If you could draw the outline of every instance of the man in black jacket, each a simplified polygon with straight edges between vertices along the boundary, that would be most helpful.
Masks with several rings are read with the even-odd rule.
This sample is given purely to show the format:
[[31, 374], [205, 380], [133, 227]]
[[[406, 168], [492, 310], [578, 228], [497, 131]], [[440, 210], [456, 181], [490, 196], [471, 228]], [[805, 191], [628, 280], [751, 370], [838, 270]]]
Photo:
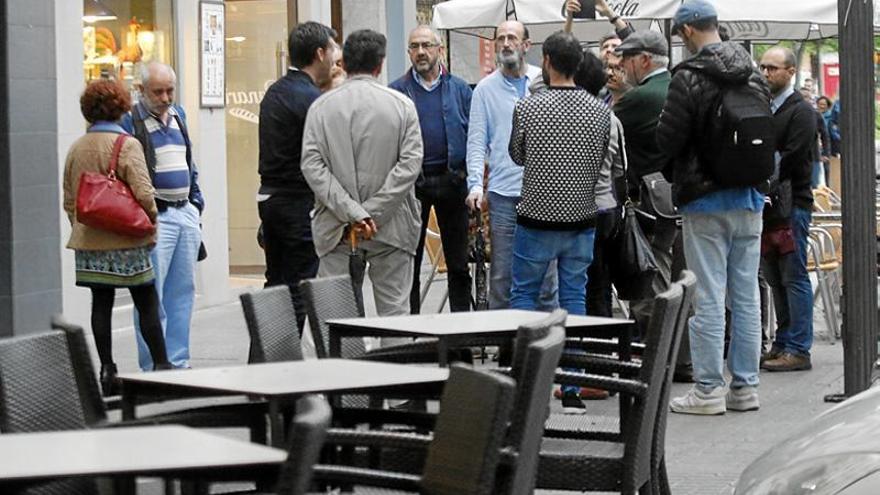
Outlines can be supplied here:
[[[741, 411], [754, 410], [759, 407], [757, 390], [761, 334], [758, 284], [758, 269], [764, 195], [752, 187], [725, 187], [713, 178], [710, 168], [718, 143], [710, 142], [709, 133], [721, 86], [748, 86], [769, 113], [769, 91], [764, 80], [754, 67], [748, 52], [736, 44], [721, 41], [718, 31], [717, 14], [712, 4], [704, 0], [685, 1], [675, 15], [673, 29], [694, 56], [676, 67], [657, 129], [657, 144], [672, 161], [673, 195], [683, 220], [682, 228], [687, 265], [697, 276], [695, 315], [690, 321], [690, 340], [695, 386], [687, 395], [673, 399], [670, 405], [672, 412], [693, 414], [722, 414], [728, 409]], [[730, 302], [732, 327], [728, 363], [732, 378], [728, 394], [723, 371], [724, 357], [725, 298]]]
[[812, 287], [806, 267], [807, 257], [807, 246], [813, 201], [811, 179], [817, 132], [817, 112], [791, 85], [796, 69], [796, 58], [792, 51], [783, 47], [773, 47], [762, 56], [760, 67], [768, 81], [773, 98], [771, 105], [774, 113], [780, 184], [790, 183], [791, 195], [779, 195], [777, 201], [789, 201], [793, 204], [784, 204], [782, 218], [771, 219], [765, 214], [764, 243], [769, 246], [762, 258], [762, 269], [773, 291], [777, 320], [777, 330], [775, 340], [761, 367], [770, 371], [793, 371], [811, 369], [810, 353], [813, 333], [813, 310]]
[[311, 105], [321, 94], [319, 87], [329, 81], [332, 68], [342, 53], [333, 38], [337, 35], [332, 29], [315, 22], [306, 22], [293, 29], [289, 35], [288, 46], [291, 64], [286, 75], [270, 86], [260, 105], [259, 140], [259, 171], [261, 182], [258, 197], [258, 208], [263, 227], [263, 234], [266, 263], [266, 287], [284, 284], [290, 286], [296, 310], [298, 326], [301, 332], [306, 318], [298, 288], [298, 281], [316, 276], [318, 261], [312, 238], [310, 213], [314, 202], [312, 191], [302, 176], [300, 166], [302, 139], [306, 114]]

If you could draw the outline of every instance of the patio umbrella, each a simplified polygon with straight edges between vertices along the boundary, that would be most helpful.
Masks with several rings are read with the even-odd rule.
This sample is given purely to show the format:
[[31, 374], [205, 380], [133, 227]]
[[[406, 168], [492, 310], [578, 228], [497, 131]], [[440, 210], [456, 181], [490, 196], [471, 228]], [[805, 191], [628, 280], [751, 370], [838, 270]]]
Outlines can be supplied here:
[[365, 254], [362, 250], [358, 249], [358, 230], [356, 224], [350, 224], [348, 230], [348, 234], [350, 247], [349, 260], [349, 272], [358, 309], [360, 315], [365, 315], [363, 292], [362, 288], [366, 269], [366, 259]]

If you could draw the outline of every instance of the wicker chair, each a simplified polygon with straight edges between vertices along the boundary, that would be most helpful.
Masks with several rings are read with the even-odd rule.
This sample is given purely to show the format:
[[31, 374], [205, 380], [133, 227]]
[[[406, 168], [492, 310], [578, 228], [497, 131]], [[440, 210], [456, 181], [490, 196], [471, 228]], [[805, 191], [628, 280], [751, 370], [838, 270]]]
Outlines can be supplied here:
[[[513, 367], [507, 373], [516, 380], [517, 385], [511, 422], [504, 439], [504, 452], [493, 493], [501, 495], [525, 495], [533, 492], [538, 459], [538, 452], [543, 434], [542, 425], [548, 414], [547, 400], [552, 387], [556, 367], [564, 344], [566, 311], [557, 310], [546, 318], [533, 324], [521, 326], [518, 330], [513, 350]], [[397, 435], [406, 440], [407, 448], [384, 449], [383, 453], [390, 450], [393, 455], [383, 456], [382, 468], [413, 473], [423, 470], [426, 461], [425, 454], [430, 443], [430, 437], [423, 434], [420, 447], [415, 435]], [[332, 429], [328, 435], [328, 443], [352, 443], [365, 437], [362, 432], [352, 432], [348, 430]], [[380, 436], [387, 439], [395, 434], [380, 431]]]
[[[59, 332], [52, 332], [0, 340], [0, 433], [15, 433], [85, 429], [89, 424], [83, 404], [80, 400], [77, 383], [70, 359], [65, 335]], [[90, 495], [99, 492], [98, 483], [92, 477], [47, 483], [23, 491], [28, 495]]]
[[286, 284], [263, 289], [255, 292], [240, 294], [240, 300], [250, 338], [250, 345], [248, 359], [249, 364], [258, 363], [302, 360], [301, 342], [296, 323], [296, 315], [290, 289]]
[[[289, 424], [287, 440], [289, 454], [284, 464], [280, 467], [277, 481], [273, 493], [280, 495], [302, 495], [307, 493], [311, 484], [313, 466], [318, 462], [324, 443], [324, 439], [331, 420], [331, 409], [325, 398], [319, 395], [310, 395], [301, 398], [297, 401], [295, 407], [296, 411]], [[223, 491], [228, 495], [255, 495], [262, 492], [249, 491], [243, 492], [233, 492]], [[209, 491], [204, 489], [205, 494]]]
[[[652, 493], [652, 455], [658, 424], [657, 418], [677, 325], [683, 302], [683, 293], [680, 283], [675, 283], [665, 292], [656, 297], [649, 325], [648, 338], [640, 365], [633, 363], [622, 363], [618, 371], [626, 369], [628, 374], [637, 373], [637, 378], [630, 379], [583, 373], [557, 373], [557, 383], [616, 390], [621, 394], [621, 401], [632, 401], [617, 438], [603, 438], [604, 442], [553, 438], [546, 438], [541, 448], [537, 487], [543, 489], [590, 491], [618, 491], [622, 493]], [[588, 368], [592, 363], [592, 357], [578, 358], [569, 355], [561, 364], [578, 368]]]
[[[144, 417], [134, 421], [126, 421], [124, 425], [147, 424], [181, 424], [194, 427], [211, 428], [249, 428], [251, 441], [266, 444], [266, 425], [265, 416], [268, 409], [265, 402], [257, 401], [245, 401], [192, 407]], [[97, 427], [114, 426], [123, 424], [108, 422], [106, 403], [101, 396], [84, 332], [81, 327], [64, 321], [61, 317], [56, 315], [52, 320], [52, 328], [61, 331], [66, 341], [68, 355], [64, 359], [71, 363], [76, 384], [77, 395], [86, 419], [86, 427]], [[173, 399], [175, 397], [166, 397], [158, 400]]]
[[[364, 317], [364, 312], [356, 300], [350, 276], [344, 275], [300, 281], [300, 287], [305, 303], [310, 330], [312, 334], [318, 358], [329, 358], [329, 326], [326, 321], [331, 319]], [[362, 339], [356, 338], [342, 339], [341, 348], [341, 357], [404, 363], [437, 363], [437, 339], [425, 339], [415, 342], [376, 349], [367, 352]], [[469, 348], [462, 351], [450, 350], [449, 361], [473, 362]]]
[[[692, 272], [684, 270], [678, 282], [682, 286], [683, 300], [675, 326], [675, 331], [663, 383], [658, 409], [656, 430], [652, 448], [652, 493], [657, 494], [670, 494], [665, 464], [665, 436], [668, 410], [665, 406], [669, 401], [677, 355], [683, 338], [685, 338], [689, 312], [695, 295], [696, 277]], [[547, 421], [545, 432], [546, 437], [620, 442], [619, 417], [611, 416], [575, 416], [559, 414], [553, 414]], [[640, 367], [640, 363], [623, 363], [602, 357], [592, 358], [579, 358], [579, 366], [585, 366], [587, 372], [614, 372], [626, 377], [637, 377]]]
[[[451, 366], [450, 376], [444, 391], [434, 434], [429, 446], [424, 469], [421, 475], [416, 475], [333, 465], [319, 465], [314, 468], [315, 480], [344, 486], [346, 490], [358, 485], [386, 488], [392, 493], [408, 492], [441, 495], [486, 495], [495, 493], [495, 478], [508, 421], [512, 407], [515, 384], [511, 378], [498, 374], [474, 370], [458, 364]], [[351, 431], [350, 441], [359, 445], [364, 441], [383, 444], [392, 447], [422, 446], [426, 437], [422, 435], [407, 435], [374, 431]]]

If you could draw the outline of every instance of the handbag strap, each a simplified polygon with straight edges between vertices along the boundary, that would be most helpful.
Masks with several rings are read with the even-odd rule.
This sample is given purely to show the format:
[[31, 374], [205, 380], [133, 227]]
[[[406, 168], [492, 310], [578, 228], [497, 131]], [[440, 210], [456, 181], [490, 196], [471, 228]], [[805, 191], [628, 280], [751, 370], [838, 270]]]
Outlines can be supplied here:
[[116, 170], [119, 156], [123, 145], [127, 137], [127, 134], [119, 134], [114, 143], [113, 150], [109, 167], [108, 177], [112, 180], [116, 180]]

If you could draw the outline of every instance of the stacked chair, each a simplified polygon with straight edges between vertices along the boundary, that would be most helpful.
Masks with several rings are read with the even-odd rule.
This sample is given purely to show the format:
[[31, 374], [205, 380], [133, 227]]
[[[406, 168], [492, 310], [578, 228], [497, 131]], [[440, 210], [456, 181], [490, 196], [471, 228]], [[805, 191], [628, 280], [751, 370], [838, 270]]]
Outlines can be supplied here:
[[[603, 388], [621, 394], [622, 421], [615, 417], [570, 416], [553, 415], [547, 423], [544, 443], [541, 447], [537, 487], [541, 489], [583, 491], [614, 491], [623, 493], [668, 494], [669, 490], [665, 467], [664, 443], [668, 404], [677, 353], [693, 297], [696, 280], [692, 273], [686, 271], [670, 289], [656, 297], [645, 344], [634, 347], [641, 356], [641, 362], [621, 362], [611, 358], [594, 355], [584, 356], [565, 354], [560, 362], [561, 366], [585, 369], [584, 373], [558, 373], [556, 383]], [[617, 373], [620, 378], [610, 377], [610, 373]], [[612, 349], [616, 344], [607, 343], [607, 348]]]

